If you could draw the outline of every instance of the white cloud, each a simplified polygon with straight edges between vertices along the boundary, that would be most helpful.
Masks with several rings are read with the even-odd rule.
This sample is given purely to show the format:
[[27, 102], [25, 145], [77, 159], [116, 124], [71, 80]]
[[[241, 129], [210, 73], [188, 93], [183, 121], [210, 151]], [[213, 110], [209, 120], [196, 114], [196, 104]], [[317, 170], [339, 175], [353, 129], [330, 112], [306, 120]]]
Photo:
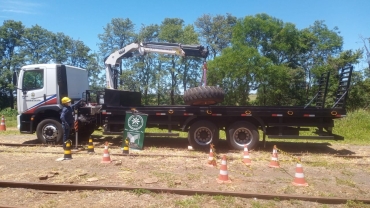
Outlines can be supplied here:
[[11, 14], [11, 13], [16, 14], [20, 14], [33, 15], [38, 14], [39, 8], [43, 6], [43, 5], [39, 3], [35, 3], [28, 1], [24, 0], [13, 1], [15, 0], [0, 0], [0, 10], [1, 12]]
[[11, 13], [26, 14], [38, 14], [36, 13], [30, 12], [23, 10], [19, 10], [7, 9], [3, 9], [0, 11], [5, 12]]

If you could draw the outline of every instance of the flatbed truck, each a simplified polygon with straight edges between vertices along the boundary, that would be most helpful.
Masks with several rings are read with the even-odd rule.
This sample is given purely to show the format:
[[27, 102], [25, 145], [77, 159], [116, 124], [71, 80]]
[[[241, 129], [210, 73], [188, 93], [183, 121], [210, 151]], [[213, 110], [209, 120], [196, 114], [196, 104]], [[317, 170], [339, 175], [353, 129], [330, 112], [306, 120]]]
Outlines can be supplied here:
[[[126, 112], [140, 112], [148, 115], [146, 124], [146, 128], [153, 128], [168, 129], [167, 133], [146, 133], [145, 136], [175, 137], [179, 134], [172, 131], [181, 131], [188, 132], [188, 142], [195, 149], [205, 149], [211, 144], [218, 145], [220, 129], [225, 131], [227, 142], [231, 149], [242, 150], [246, 144], [250, 150], [255, 148], [261, 139], [266, 142], [266, 137], [278, 139], [300, 139], [343, 140], [342, 136], [333, 134], [334, 120], [346, 117], [345, 103], [348, 95], [353, 66], [342, 67], [339, 71], [339, 83], [334, 105], [326, 109], [325, 104], [330, 73], [323, 73], [319, 80], [317, 93], [306, 106], [231, 106], [213, 105], [222, 101], [222, 90], [212, 86], [198, 86], [199, 95], [190, 94], [187, 100], [189, 104], [185, 105], [169, 105], [147, 106], [141, 104], [141, 96], [140, 92], [117, 90], [117, 68], [122, 58], [130, 58], [136, 54], [143, 55], [151, 52], [165, 54], [206, 58], [209, 53], [203, 46], [159, 43], [133, 43], [113, 53], [105, 59], [107, 82], [107, 88], [103, 91], [93, 92], [88, 89], [87, 74], [86, 70], [80, 68], [59, 64], [28, 65], [21, 68], [17, 90], [18, 114], [17, 119], [19, 128], [21, 133], [36, 133], [39, 140], [44, 143], [50, 142], [61, 143], [62, 131], [60, 120], [61, 98], [67, 96], [75, 100], [83, 98], [87, 101], [78, 108], [77, 115], [79, 141], [87, 140], [96, 128], [102, 127], [104, 135], [123, 135]], [[301, 136], [301, 131], [309, 131], [315, 127], [315, 136]], [[89, 102], [94, 94], [96, 103]]]

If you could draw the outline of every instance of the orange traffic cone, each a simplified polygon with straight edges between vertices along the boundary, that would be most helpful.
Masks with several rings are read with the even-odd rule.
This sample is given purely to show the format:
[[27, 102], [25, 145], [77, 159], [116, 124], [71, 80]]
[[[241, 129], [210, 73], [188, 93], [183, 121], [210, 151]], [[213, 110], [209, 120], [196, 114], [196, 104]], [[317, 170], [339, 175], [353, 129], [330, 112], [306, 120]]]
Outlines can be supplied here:
[[248, 150], [247, 145], [244, 145], [244, 150], [243, 159], [243, 163], [246, 165], [251, 165], [251, 162]]
[[106, 141], [105, 146], [103, 153], [103, 157], [101, 163], [110, 163], [112, 162], [110, 156], [108, 149], [108, 141], [107, 143]]
[[277, 148], [276, 145], [274, 145], [272, 154], [271, 163], [270, 161], [269, 167], [277, 168], [281, 168], [280, 167], [278, 160]]
[[4, 115], [2, 115], [0, 127], [0, 131], [6, 131], [6, 127], [5, 122]]
[[231, 181], [228, 177], [227, 164], [226, 156], [224, 154], [223, 156], [220, 169], [219, 177], [216, 179], [218, 183], [231, 183]]
[[296, 171], [294, 181], [292, 183], [293, 185], [298, 186], [308, 186], [308, 182], [307, 184], [304, 178], [304, 176], [303, 169], [299, 158], [298, 161], [298, 162], [296, 166]]
[[212, 143], [210, 146], [210, 151], [208, 161], [208, 166], [213, 167], [217, 166], [216, 164], [216, 160], [215, 160], [213, 152], [214, 148], [214, 146]]

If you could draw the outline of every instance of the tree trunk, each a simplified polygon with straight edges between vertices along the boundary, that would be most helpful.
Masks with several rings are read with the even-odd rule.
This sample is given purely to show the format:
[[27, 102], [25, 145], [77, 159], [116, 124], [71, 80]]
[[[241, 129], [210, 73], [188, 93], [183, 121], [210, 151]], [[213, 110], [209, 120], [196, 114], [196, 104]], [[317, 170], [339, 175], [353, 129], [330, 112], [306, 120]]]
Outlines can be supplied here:
[[9, 91], [10, 99], [10, 108], [13, 109], [14, 109], [14, 101], [13, 90], [10, 89]]

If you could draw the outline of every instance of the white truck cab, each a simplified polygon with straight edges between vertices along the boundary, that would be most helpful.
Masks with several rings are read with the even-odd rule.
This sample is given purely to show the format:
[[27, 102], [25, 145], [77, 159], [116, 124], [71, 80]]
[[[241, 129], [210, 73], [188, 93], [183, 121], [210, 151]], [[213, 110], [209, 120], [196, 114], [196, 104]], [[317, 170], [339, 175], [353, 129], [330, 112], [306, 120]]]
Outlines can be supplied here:
[[62, 137], [62, 130], [60, 122], [60, 112], [62, 108], [61, 99], [66, 96], [74, 100], [80, 100], [82, 97], [84, 92], [89, 89], [88, 78], [88, 73], [85, 69], [61, 64], [36, 64], [23, 66], [20, 71], [17, 84], [17, 110], [18, 108], [17, 125], [18, 129], [23, 133], [32, 133], [37, 132], [37, 137], [44, 143], [49, 142], [60, 142]]

